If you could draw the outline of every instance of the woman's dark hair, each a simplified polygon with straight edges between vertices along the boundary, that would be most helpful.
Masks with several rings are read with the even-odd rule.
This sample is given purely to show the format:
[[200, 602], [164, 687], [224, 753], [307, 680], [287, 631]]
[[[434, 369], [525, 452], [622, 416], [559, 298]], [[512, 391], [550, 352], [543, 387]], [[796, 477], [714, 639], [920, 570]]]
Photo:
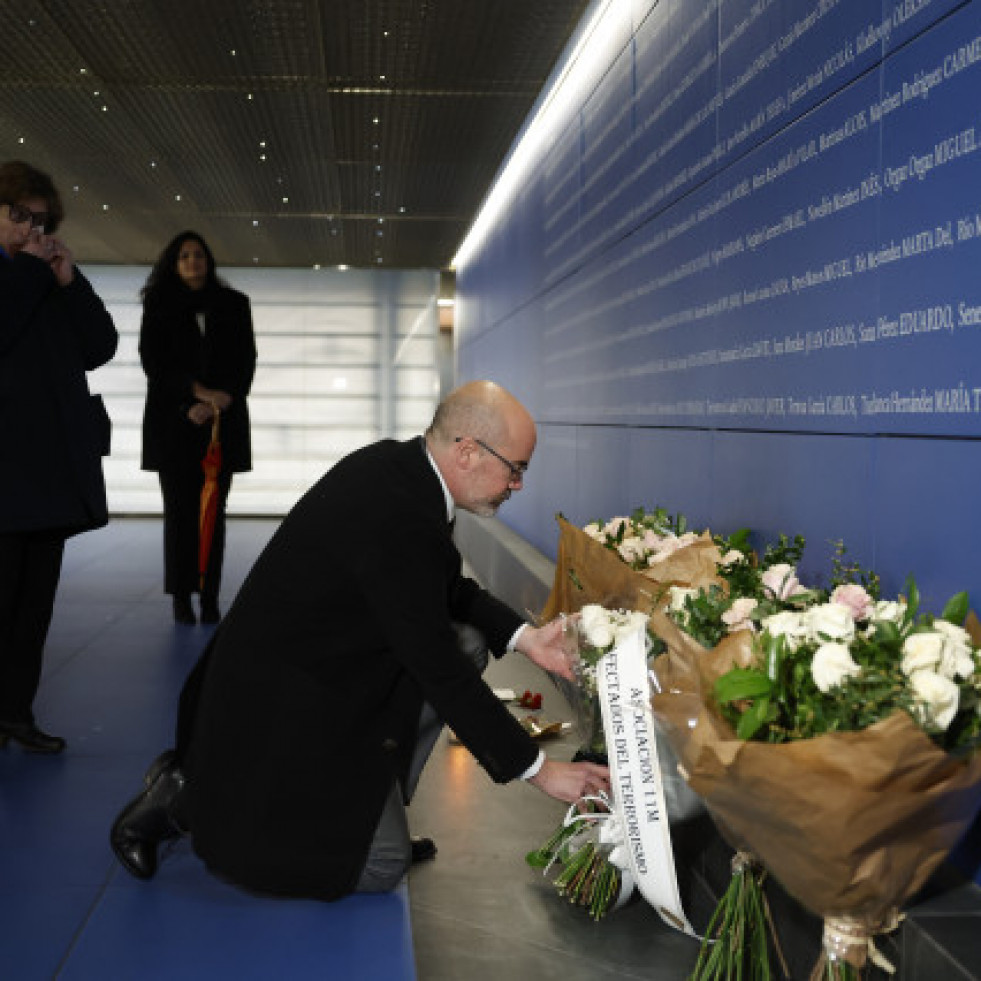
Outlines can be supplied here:
[[54, 233], [64, 217], [63, 206], [59, 195], [49, 175], [22, 161], [13, 160], [0, 164], [0, 204], [15, 205], [31, 197], [39, 197], [45, 199], [48, 218], [43, 231], [48, 234]]
[[164, 249], [156, 261], [140, 293], [141, 299], [173, 296], [186, 287], [177, 272], [177, 264], [181, 249], [186, 242], [193, 241], [200, 245], [205, 255], [207, 264], [206, 290], [225, 285], [217, 275], [215, 259], [209, 246], [200, 234], [192, 230], [187, 230], [174, 237]]

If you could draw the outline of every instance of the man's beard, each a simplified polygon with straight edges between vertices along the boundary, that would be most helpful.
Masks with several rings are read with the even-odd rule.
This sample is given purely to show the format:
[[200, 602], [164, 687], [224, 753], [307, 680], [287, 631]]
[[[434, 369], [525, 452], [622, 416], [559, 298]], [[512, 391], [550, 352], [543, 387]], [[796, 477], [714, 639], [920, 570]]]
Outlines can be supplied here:
[[474, 504], [468, 509], [473, 513], [479, 516], [487, 517], [494, 516], [502, 504], [506, 502], [511, 496], [511, 490], [509, 489], [497, 497], [481, 502]]

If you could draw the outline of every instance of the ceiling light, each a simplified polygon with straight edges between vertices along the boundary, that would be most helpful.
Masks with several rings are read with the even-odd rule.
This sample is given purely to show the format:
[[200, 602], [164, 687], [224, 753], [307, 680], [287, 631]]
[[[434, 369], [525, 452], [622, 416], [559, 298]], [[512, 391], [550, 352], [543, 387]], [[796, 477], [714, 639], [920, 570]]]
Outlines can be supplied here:
[[259, 227], [260, 223], [258, 219], [253, 219], [252, 224], [253, 227]]
[[556, 130], [566, 125], [571, 113], [581, 105], [590, 86], [595, 84], [593, 73], [596, 65], [609, 56], [610, 45], [623, 34], [626, 19], [628, 28], [632, 13], [631, 4], [606, 0], [596, 5], [592, 18], [580, 35], [575, 47], [564, 59], [547, 92], [543, 92], [533, 108], [533, 115], [508, 154], [451, 264], [455, 269], [466, 262], [485, 238], [503, 212], [512, 204], [516, 190], [526, 180], [527, 170], [539, 160], [539, 151], [555, 139]]

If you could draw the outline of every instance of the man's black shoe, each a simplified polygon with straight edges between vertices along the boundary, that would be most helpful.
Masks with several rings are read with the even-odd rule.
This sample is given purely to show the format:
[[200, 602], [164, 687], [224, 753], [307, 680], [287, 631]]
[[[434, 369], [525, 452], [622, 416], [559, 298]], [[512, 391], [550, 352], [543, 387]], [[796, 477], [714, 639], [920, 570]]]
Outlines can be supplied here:
[[144, 777], [145, 789], [126, 805], [114, 822], [110, 835], [111, 847], [121, 863], [132, 875], [144, 879], [152, 878], [157, 868], [157, 849], [162, 842], [179, 837], [183, 832], [170, 813], [171, 807], [184, 786], [184, 777], [178, 767], [172, 751], [167, 751], [154, 761]]
[[62, 752], [66, 746], [66, 742], [63, 738], [46, 733], [39, 729], [33, 722], [23, 723], [14, 723], [0, 722], [0, 748], [4, 747], [9, 740], [13, 740], [21, 745], [24, 750], [35, 753], [52, 755]]
[[437, 852], [437, 848], [433, 839], [426, 837], [413, 837], [411, 840], [411, 855], [412, 863], [414, 864], [434, 858]]

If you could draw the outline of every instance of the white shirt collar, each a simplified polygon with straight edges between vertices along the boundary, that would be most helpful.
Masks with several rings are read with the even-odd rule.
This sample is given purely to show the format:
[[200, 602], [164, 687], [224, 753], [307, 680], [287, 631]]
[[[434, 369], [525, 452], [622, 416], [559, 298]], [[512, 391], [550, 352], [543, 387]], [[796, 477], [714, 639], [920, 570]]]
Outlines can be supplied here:
[[447, 511], [447, 522], [450, 523], [455, 519], [455, 503], [445, 481], [441, 472], [429, 450], [428, 445], [425, 446], [427, 457], [431, 465], [439, 480], [444, 496], [445, 503]]

